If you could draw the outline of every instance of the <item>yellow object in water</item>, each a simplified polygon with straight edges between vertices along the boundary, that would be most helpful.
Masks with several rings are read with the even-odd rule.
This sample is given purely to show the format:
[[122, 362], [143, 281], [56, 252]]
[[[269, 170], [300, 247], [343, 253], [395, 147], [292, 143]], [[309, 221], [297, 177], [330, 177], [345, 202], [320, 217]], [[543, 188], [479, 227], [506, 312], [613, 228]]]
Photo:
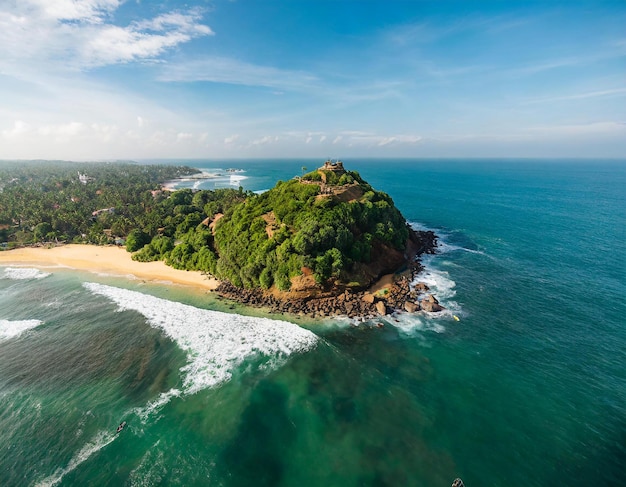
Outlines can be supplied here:
[[455, 315], [453, 315], [453, 317], [456, 321], [460, 321], [459, 317]]

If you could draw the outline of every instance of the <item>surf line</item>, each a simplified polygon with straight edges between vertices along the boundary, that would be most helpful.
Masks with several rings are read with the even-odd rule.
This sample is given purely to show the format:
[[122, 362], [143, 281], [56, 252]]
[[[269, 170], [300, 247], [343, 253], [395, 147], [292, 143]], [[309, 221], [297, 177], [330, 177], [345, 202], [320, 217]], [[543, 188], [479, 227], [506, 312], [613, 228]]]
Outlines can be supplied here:
[[[128, 290], [94, 283], [84, 283], [83, 286], [94, 294], [101, 295], [117, 304], [120, 311], [131, 310], [139, 312], [146, 318], [149, 325], [161, 330], [178, 344], [181, 349], [187, 353], [189, 362], [180, 370], [183, 374], [183, 391], [174, 389], [161, 393], [158, 398], [142, 407], [131, 409], [125, 416], [134, 414], [144, 423], [174, 398], [195, 393], [207, 388], [216, 387], [230, 380], [233, 371], [242, 365], [247, 358], [264, 357], [272, 365], [276, 365], [295, 353], [305, 352], [315, 347], [319, 340], [315, 334], [294, 324], [265, 318], [255, 318], [206, 310]], [[43, 487], [56, 485], [63, 477], [120, 436], [113, 433], [101, 431], [74, 456], [65, 468], [60, 469], [35, 485]], [[132, 421], [128, 422], [132, 431]]]
[[[132, 424], [131, 420], [124, 420], [120, 425], [125, 424], [122, 428], [118, 427], [117, 431], [112, 433], [105, 431], [98, 432], [91, 441], [87, 443], [74, 455], [65, 468], [59, 468], [50, 476], [36, 483], [34, 487], [52, 487], [60, 482], [64, 476], [73, 471], [92, 456], [120, 437], [119, 433], [129, 425], [128, 421]], [[158, 412], [174, 397], [180, 397], [181, 391], [176, 389], [172, 389], [163, 393], [155, 400], [142, 407], [131, 408], [123, 417], [127, 417], [134, 414], [145, 424], [150, 416]]]
[[51, 487], [58, 484], [63, 478], [67, 474], [75, 470], [80, 465], [91, 457], [95, 453], [99, 451], [114, 441], [117, 437], [117, 435], [103, 431], [99, 431], [95, 436], [93, 440], [89, 442], [73, 457], [65, 468], [56, 470], [52, 475], [36, 483], [34, 487]]

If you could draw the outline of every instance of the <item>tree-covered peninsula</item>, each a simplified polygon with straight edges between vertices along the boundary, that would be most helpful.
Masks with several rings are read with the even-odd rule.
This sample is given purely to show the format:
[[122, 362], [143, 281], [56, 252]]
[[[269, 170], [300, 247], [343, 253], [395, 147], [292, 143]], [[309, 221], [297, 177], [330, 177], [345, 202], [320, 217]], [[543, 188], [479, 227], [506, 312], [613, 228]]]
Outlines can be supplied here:
[[[409, 272], [419, 269], [414, 256], [434, 250], [435, 236], [430, 232], [415, 232], [408, 225], [388, 194], [373, 189], [357, 172], [345, 170], [342, 164], [328, 161], [319, 169], [287, 181], [280, 181], [270, 190], [260, 194], [234, 189], [165, 191], [162, 182], [198, 172], [192, 168], [133, 164], [100, 164], [46, 163], [5, 166], [0, 172], [0, 241], [4, 247], [42, 243], [80, 243], [125, 245], [136, 261], [162, 260], [174, 268], [208, 273], [223, 282], [220, 290], [224, 296], [251, 304], [264, 305], [280, 311], [326, 314], [362, 315], [392, 307], [419, 308], [420, 303], [406, 276], [384, 291], [389, 294], [374, 296], [364, 291], [382, 276], [404, 269]], [[332, 303], [340, 295], [342, 306], [319, 304], [325, 300]]]
[[274, 188], [233, 207], [216, 221], [213, 248], [218, 258], [212, 274], [238, 287], [267, 289], [274, 285], [282, 291], [298, 288], [328, 285], [329, 281], [347, 286], [364, 287], [382, 273], [396, 270], [406, 259], [405, 253], [409, 252], [409, 229], [405, 220], [388, 195], [375, 190], [355, 172], [345, 171], [341, 163], [329, 164], [300, 178], [278, 183]]

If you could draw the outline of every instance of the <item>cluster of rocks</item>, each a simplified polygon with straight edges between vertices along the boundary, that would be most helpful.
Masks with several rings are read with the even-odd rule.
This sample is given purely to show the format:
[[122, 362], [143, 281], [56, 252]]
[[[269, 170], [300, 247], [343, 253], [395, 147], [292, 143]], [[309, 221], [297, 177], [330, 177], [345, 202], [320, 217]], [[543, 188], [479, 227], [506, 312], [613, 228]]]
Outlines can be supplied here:
[[416, 284], [412, 289], [409, 280], [405, 275], [395, 280], [394, 284], [388, 288], [387, 293], [382, 298], [390, 309], [402, 309], [410, 313], [414, 313], [421, 310], [428, 312], [438, 312], [444, 309], [434, 295], [426, 293], [430, 290], [427, 285], [421, 282]]
[[412, 288], [410, 284], [416, 275], [422, 268], [417, 262], [405, 274], [394, 278], [394, 282], [379, 292], [357, 291], [347, 289], [340, 293], [325, 293], [296, 298], [292, 297], [278, 297], [270, 292], [258, 289], [244, 289], [236, 287], [227, 282], [221, 282], [217, 289], [218, 296], [250, 306], [266, 308], [273, 312], [316, 317], [345, 316], [352, 318], [370, 318], [386, 315], [396, 310], [402, 310], [412, 313], [419, 311], [440, 312], [443, 308], [432, 294], [427, 294], [428, 286], [421, 282]]
[[[367, 317], [379, 314], [377, 303], [367, 301], [363, 299], [364, 292], [354, 292], [347, 290], [338, 295], [330, 296], [321, 295], [298, 298], [280, 298], [266, 291], [255, 289], [242, 289], [223, 281], [217, 288], [218, 296], [250, 306], [267, 308], [272, 312], [299, 315], [305, 315], [313, 317], [324, 317], [344, 315], [350, 317]], [[385, 309], [382, 314], [387, 314]]]
[[410, 241], [415, 245], [414, 251], [416, 255], [423, 254], [436, 254], [438, 236], [431, 230], [418, 230], [420, 231], [411, 230], [409, 236]]

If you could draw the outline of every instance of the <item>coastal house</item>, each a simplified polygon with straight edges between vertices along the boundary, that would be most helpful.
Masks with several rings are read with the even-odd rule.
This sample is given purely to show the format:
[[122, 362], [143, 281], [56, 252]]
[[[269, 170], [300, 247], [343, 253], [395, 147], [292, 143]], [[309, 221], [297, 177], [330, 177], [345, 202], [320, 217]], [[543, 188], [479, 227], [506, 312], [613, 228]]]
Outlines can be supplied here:
[[85, 185], [89, 182], [94, 181], [95, 181], [95, 178], [91, 177], [88, 176], [79, 172], [78, 173], [78, 178], [81, 183]]
[[95, 217], [99, 216], [100, 214], [107, 213], [113, 214], [115, 212], [115, 208], [113, 207], [109, 208], [106, 208], [97, 210], [92, 212], [92, 216]]

